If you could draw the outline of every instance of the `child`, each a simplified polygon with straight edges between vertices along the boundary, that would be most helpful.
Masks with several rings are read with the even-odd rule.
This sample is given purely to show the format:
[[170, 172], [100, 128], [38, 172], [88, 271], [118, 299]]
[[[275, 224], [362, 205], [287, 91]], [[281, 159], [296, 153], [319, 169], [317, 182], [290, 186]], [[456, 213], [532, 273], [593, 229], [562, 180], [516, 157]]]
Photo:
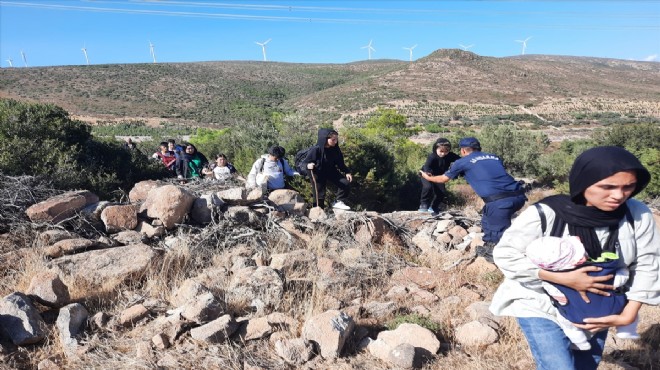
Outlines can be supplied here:
[[237, 171], [232, 164], [228, 162], [227, 156], [221, 153], [217, 155], [216, 159], [216, 163], [209, 168], [204, 168], [202, 172], [205, 175], [214, 175], [215, 180], [222, 181], [226, 181], [235, 175]]
[[[533, 241], [526, 249], [526, 254], [530, 261], [542, 269], [553, 271], [559, 271], [572, 270], [588, 261], [585, 249], [579, 238], [575, 236], [560, 237], [544, 236]], [[556, 319], [566, 335], [579, 350], [587, 350], [591, 349], [586, 333], [582, 330], [576, 327], [560, 313]], [[557, 305], [565, 306], [569, 303], [567, 297], [556, 286], [544, 281], [542, 287]], [[637, 319], [631, 325], [617, 327], [617, 337], [626, 339], [638, 339], [637, 328]], [[620, 268], [616, 270], [613, 285], [615, 289], [623, 286], [629, 280], [629, 274], [627, 268]], [[617, 260], [616, 254], [604, 252], [601, 259]]]
[[[432, 176], [442, 175], [447, 171], [452, 163], [461, 158], [451, 150], [451, 144], [449, 140], [445, 138], [438, 138], [434, 144], [432, 152], [428, 156], [426, 161], [421, 170]], [[445, 196], [446, 191], [444, 183], [433, 183], [423, 178], [421, 178], [422, 188], [419, 211], [422, 212], [432, 212], [435, 216], [440, 210], [440, 205]]]

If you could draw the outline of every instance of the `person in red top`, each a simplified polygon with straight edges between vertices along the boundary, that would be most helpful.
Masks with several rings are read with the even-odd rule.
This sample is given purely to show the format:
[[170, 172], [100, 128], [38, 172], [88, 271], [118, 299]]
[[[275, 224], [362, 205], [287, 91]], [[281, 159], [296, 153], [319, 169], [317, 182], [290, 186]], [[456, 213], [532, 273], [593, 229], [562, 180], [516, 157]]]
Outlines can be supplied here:
[[168, 150], [168, 142], [161, 142], [159, 146], [159, 151], [155, 152], [152, 156], [152, 158], [157, 160], [161, 160], [164, 166], [169, 170], [173, 172], [176, 160], [175, 152]]

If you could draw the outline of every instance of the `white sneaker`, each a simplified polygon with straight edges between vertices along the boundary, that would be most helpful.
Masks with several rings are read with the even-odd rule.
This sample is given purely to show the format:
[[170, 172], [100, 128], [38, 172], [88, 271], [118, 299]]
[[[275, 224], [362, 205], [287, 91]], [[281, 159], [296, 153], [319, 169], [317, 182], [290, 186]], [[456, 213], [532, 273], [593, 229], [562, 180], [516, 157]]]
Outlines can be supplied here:
[[183, 179], [183, 176], [182, 175], [178, 175], [177, 178], [178, 179]]
[[333, 204], [333, 208], [337, 209], [346, 210], [350, 210], [350, 207], [346, 205], [343, 201], [338, 201]]

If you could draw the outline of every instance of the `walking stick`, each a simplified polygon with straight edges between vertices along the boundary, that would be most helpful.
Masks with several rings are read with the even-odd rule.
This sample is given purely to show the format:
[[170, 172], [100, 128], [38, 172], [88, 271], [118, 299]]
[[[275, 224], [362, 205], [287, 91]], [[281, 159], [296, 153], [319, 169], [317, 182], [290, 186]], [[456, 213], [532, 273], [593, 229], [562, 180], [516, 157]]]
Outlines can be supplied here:
[[318, 189], [315, 176], [314, 175], [314, 169], [309, 169], [310, 173], [315, 192], [315, 196], [317, 207], [320, 207], [319, 203], [318, 194]]

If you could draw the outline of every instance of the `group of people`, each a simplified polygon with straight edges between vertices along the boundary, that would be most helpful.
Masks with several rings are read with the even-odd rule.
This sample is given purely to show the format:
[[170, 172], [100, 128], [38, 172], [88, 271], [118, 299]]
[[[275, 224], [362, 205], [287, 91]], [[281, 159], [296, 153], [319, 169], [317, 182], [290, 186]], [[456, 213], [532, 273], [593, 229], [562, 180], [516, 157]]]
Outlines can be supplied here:
[[152, 158], [159, 161], [174, 175], [181, 180], [206, 176], [212, 176], [217, 180], [226, 180], [236, 175], [237, 172], [233, 165], [229, 162], [227, 156], [221, 153], [217, 155], [215, 163], [211, 164], [208, 160], [205, 155], [198, 151], [195, 145], [188, 143], [184, 145], [178, 145], [174, 139], [160, 143], [158, 151], [153, 154]]
[[[638, 313], [643, 304], [660, 305], [660, 233], [648, 206], [632, 198], [648, 185], [652, 176], [634, 155], [622, 148], [608, 146], [591, 148], [577, 157], [569, 174], [570, 195], [550, 196], [525, 209], [512, 223], [512, 216], [521, 209], [527, 200], [523, 186], [510, 175], [499, 156], [481, 151], [481, 143], [474, 136], [459, 140], [459, 155], [452, 152], [449, 140], [442, 138], [437, 140], [420, 172], [422, 187], [419, 211], [437, 215], [446, 194], [445, 183], [462, 175], [485, 204], [481, 212], [485, 256], [492, 258], [504, 275], [504, 280], [494, 295], [490, 309], [495, 315], [515, 316], [527, 340], [538, 369], [596, 369], [600, 363], [609, 327], [617, 327], [618, 338], [639, 339], [637, 331]], [[292, 168], [286, 160], [284, 147], [274, 146], [254, 162], [247, 179], [247, 187], [261, 186], [268, 190], [286, 188], [285, 176], [308, 176], [312, 185], [315, 206], [324, 207], [328, 182], [337, 187], [334, 209], [351, 209], [346, 203], [353, 178], [339, 147], [337, 130], [323, 128], [318, 131], [317, 143], [309, 149], [298, 168]], [[154, 156], [181, 176], [212, 173], [217, 178], [226, 178], [236, 172], [224, 155], [219, 155], [214, 170], [203, 169], [207, 159], [190, 144], [179, 152], [171, 139]]]
[[[293, 169], [285, 158], [286, 152], [283, 147], [276, 145], [270, 147], [267, 152], [254, 162], [245, 182], [248, 188], [262, 187], [266, 191], [287, 188], [286, 176], [308, 176], [312, 184], [314, 199], [314, 206], [325, 208], [326, 191], [328, 182], [335, 185], [337, 189], [332, 207], [336, 209], [351, 210], [346, 201], [349, 195], [352, 178], [350, 169], [346, 166], [343, 155], [339, 147], [338, 132], [331, 129], [322, 128], [318, 132], [317, 143], [309, 149], [299, 169]], [[210, 165], [206, 157], [198, 151], [192, 143], [181, 146], [176, 144], [175, 140], [171, 139], [169, 141], [160, 143], [159, 150], [152, 155], [152, 159], [161, 161], [163, 165], [181, 180], [212, 175], [217, 180], [224, 181], [232, 177], [242, 179], [224, 154], [217, 154], [216, 163]]]

